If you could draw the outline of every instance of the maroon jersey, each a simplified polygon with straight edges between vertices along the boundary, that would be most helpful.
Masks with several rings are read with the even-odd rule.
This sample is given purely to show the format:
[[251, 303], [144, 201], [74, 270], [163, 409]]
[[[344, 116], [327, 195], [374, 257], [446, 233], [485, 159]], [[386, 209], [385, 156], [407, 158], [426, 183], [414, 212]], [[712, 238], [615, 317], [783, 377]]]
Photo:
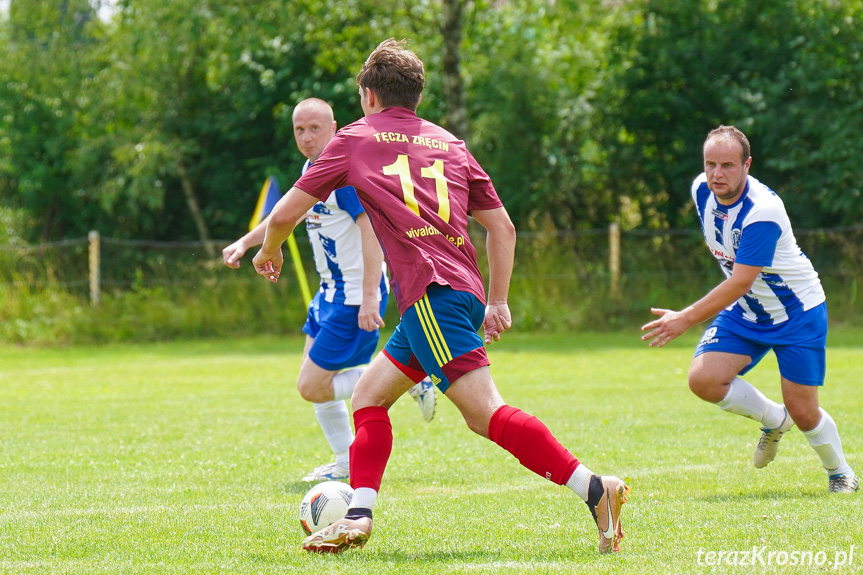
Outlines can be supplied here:
[[383, 249], [392, 277], [392, 288], [401, 314], [421, 298], [431, 282], [448, 285], [456, 290], [470, 292], [485, 303], [484, 283], [476, 263], [476, 251], [467, 234], [468, 213], [472, 210], [484, 210], [503, 207], [489, 177], [460, 140], [439, 126], [417, 117], [415, 113], [405, 108], [392, 107], [359, 120], [340, 130], [329, 143], [319, 158], [296, 183], [296, 187], [319, 199], [324, 199], [335, 189], [349, 185], [354, 186], [369, 216]]

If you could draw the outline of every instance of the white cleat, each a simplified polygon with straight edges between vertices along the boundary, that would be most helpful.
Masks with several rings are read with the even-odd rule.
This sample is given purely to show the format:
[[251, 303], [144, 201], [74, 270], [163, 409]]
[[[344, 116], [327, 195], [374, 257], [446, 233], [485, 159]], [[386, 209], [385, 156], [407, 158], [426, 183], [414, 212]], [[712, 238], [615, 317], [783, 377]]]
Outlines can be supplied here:
[[349, 477], [349, 470], [342, 467], [336, 462], [332, 462], [318, 467], [303, 477], [301, 481], [310, 482], [337, 481], [347, 481]]
[[831, 475], [829, 478], [829, 492], [834, 493], [852, 493], [857, 491], [859, 486], [859, 480], [853, 472], [848, 474], [841, 474]]
[[412, 387], [408, 390], [408, 394], [417, 402], [423, 418], [427, 422], [431, 422], [435, 414], [436, 402], [436, 386], [432, 383], [431, 378], [427, 377]]
[[778, 451], [778, 444], [784, 433], [793, 427], [794, 423], [792, 419], [788, 416], [787, 410], [785, 410], [785, 416], [779, 427], [774, 429], [762, 428], [762, 435], [756, 447], [753, 459], [754, 467], [760, 469], [766, 467], [775, 457]]

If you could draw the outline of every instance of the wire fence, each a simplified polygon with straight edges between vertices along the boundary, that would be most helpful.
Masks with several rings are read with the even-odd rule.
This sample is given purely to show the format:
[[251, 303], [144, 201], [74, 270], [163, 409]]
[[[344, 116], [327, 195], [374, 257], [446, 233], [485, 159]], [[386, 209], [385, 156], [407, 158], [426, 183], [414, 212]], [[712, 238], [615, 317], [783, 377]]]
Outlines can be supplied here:
[[[605, 318], [655, 306], [670, 307], [683, 306], [702, 295], [724, 278], [708, 252], [698, 230], [616, 230], [612, 228], [579, 231], [519, 232], [510, 306], [522, 322], [537, 328], [552, 323], [577, 326], [593, 315]], [[0, 246], [0, 289], [18, 285], [32, 291], [60, 289], [95, 304], [103, 294], [108, 297], [143, 289], [182, 294], [185, 298], [219, 284], [222, 290], [244, 291], [263, 283], [253, 272], [249, 261], [257, 250], [249, 250], [239, 270], [231, 270], [207, 253], [217, 253], [231, 241], [213, 241], [209, 247], [200, 242], [162, 242], [90, 237], [38, 244]], [[863, 238], [863, 225], [831, 229], [797, 230], [797, 241], [815, 265], [827, 290], [832, 312], [858, 309], [857, 287], [863, 275], [863, 255], [859, 247]], [[303, 231], [298, 231], [298, 243], [306, 274], [312, 282], [316, 277], [310, 247]], [[286, 297], [301, 298], [295, 277], [287, 270], [281, 290], [292, 293]], [[470, 229], [484, 268], [484, 234], [481, 228]]]

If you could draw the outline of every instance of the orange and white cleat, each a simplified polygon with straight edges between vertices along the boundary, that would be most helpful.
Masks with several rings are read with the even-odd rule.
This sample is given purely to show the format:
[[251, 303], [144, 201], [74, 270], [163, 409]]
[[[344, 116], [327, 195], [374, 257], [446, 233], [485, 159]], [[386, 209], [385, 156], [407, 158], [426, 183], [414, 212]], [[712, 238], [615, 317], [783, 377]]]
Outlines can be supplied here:
[[624, 536], [620, 520], [621, 506], [627, 501], [630, 488], [619, 478], [612, 476], [602, 476], [594, 475], [590, 480], [587, 504], [596, 523], [599, 533], [599, 553], [617, 552], [620, 550], [619, 543]]
[[372, 519], [368, 517], [361, 517], [356, 519], [341, 518], [331, 525], [310, 535], [303, 540], [303, 550], [310, 552], [323, 553], [338, 553], [353, 548], [362, 548], [370, 537], [372, 530]]

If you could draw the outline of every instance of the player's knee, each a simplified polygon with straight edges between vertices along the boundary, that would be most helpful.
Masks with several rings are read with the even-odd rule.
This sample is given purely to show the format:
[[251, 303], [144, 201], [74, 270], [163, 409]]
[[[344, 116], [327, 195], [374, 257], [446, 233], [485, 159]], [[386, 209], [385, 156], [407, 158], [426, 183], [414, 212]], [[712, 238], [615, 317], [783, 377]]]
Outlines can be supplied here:
[[297, 388], [302, 398], [307, 401], [314, 401], [314, 395], [310, 387], [301, 380], [297, 383]]
[[800, 430], [807, 431], [815, 428], [820, 423], [821, 413], [818, 403], [807, 399], [789, 398], [784, 398], [785, 406], [789, 415]]
[[331, 400], [333, 399], [331, 391], [326, 386], [320, 385], [320, 382], [302, 378], [300, 378], [297, 384], [298, 390], [302, 398], [307, 401], [315, 403], [320, 403]]
[[697, 396], [703, 400], [713, 403], [721, 401], [725, 394], [724, 386], [717, 380], [715, 376], [703, 370], [690, 370], [688, 382], [690, 390]]

